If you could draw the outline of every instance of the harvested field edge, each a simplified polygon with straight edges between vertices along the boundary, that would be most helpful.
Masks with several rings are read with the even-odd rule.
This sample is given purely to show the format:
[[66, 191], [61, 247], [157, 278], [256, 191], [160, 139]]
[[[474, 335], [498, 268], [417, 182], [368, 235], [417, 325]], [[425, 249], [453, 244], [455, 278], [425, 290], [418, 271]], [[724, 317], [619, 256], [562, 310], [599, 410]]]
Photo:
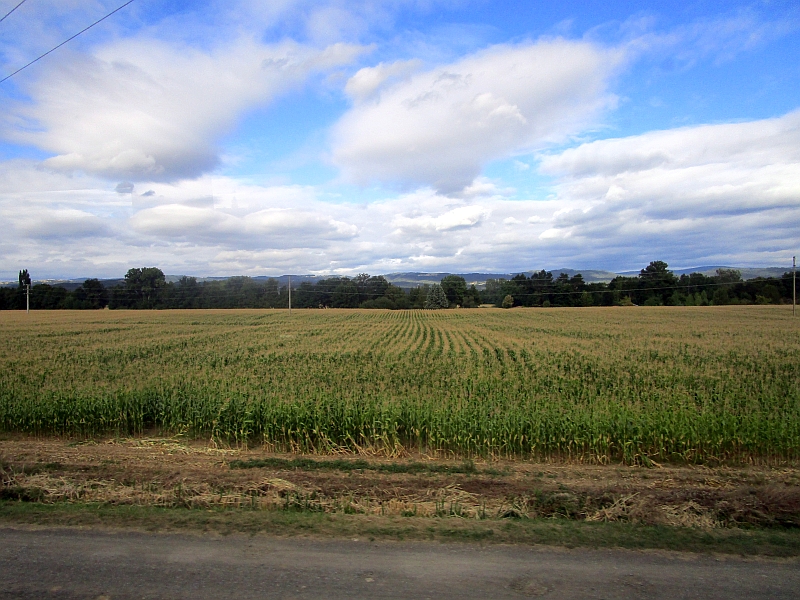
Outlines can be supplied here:
[[32, 526], [37, 527], [109, 528], [156, 532], [170, 532], [318, 537], [338, 537], [357, 538], [362, 541], [387, 540], [424, 540], [444, 542], [535, 544], [571, 547], [596, 547], [659, 550], [789, 558], [800, 556], [800, 530], [735, 529], [705, 530], [690, 528], [639, 525], [627, 523], [588, 523], [547, 519], [513, 520], [500, 519], [479, 521], [454, 518], [433, 519], [325, 514], [299, 511], [213, 510], [73, 503], [45, 504], [0, 500], [0, 527]]
[[400, 459], [282, 455], [265, 455], [264, 449], [224, 448], [177, 438], [132, 438], [79, 442], [18, 436], [0, 441], [0, 500], [55, 504], [68, 503], [222, 510], [297, 511], [368, 516], [488, 519], [559, 519], [594, 522], [623, 522], [652, 526], [687, 527], [702, 529], [757, 528], [800, 528], [800, 471], [795, 467], [640, 467], [511, 461], [442, 461], [423, 456]]

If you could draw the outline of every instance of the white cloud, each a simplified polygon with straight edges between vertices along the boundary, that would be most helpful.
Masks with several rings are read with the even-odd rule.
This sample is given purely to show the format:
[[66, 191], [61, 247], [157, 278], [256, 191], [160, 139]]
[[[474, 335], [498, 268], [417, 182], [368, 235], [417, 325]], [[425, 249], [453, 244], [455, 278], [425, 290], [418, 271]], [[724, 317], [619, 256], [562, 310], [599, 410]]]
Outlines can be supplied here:
[[570, 237], [572, 243], [593, 248], [597, 254], [617, 262], [627, 254], [630, 260], [650, 255], [691, 263], [699, 261], [758, 262], [764, 263], [782, 252], [787, 255], [800, 241], [797, 227], [800, 223], [800, 110], [779, 118], [740, 123], [701, 126], [653, 132], [637, 136], [593, 142], [541, 159], [541, 171], [559, 178], [558, 198], [568, 209], [554, 215], [554, 228], [544, 235]]
[[529, 171], [530, 169], [530, 165], [524, 162], [515, 159], [514, 164], [514, 168], [518, 171]]
[[285, 209], [268, 209], [251, 213], [242, 218], [211, 208], [200, 208], [176, 204], [171, 204], [143, 210], [134, 215], [131, 220], [132, 227], [139, 233], [164, 239], [179, 241], [185, 240], [195, 243], [208, 243], [242, 247], [270, 248], [303, 247], [309, 248], [325, 246], [332, 240], [353, 238], [358, 232], [355, 226], [335, 220], [327, 216], [304, 211]]
[[[426, 188], [364, 204], [326, 202], [324, 190], [308, 186], [260, 186], [225, 177], [209, 177], [172, 183], [142, 182], [133, 194], [119, 194], [114, 185], [97, 180], [69, 178], [22, 162], [0, 164], [0, 221], [10, 224], [0, 242], [0, 271], [8, 276], [29, 267], [36, 277], [74, 275], [118, 276], [134, 265], [158, 265], [167, 272], [209, 275], [300, 272], [343, 273], [427, 270], [509, 272], [566, 266], [585, 268], [639, 268], [658, 258], [678, 267], [693, 264], [785, 265], [800, 241], [800, 110], [777, 119], [678, 129], [591, 143], [541, 158], [539, 170], [555, 180], [554, 194], [547, 200], [510, 200], [488, 181], [478, 180], [474, 194], [451, 198]], [[152, 196], [141, 197], [137, 190], [153, 190]], [[2, 185], [13, 176], [13, 190]], [[51, 191], [40, 189], [44, 178]]]
[[368, 99], [382, 86], [389, 80], [398, 78], [405, 79], [421, 67], [421, 60], [407, 60], [390, 63], [380, 63], [373, 67], [362, 68], [349, 79], [345, 87], [345, 92], [358, 102]]
[[561, 193], [569, 196], [620, 203], [645, 201], [656, 210], [678, 211], [690, 204], [707, 212], [745, 211], [797, 205], [800, 180], [797, 167], [800, 162], [800, 110], [780, 118], [741, 123], [701, 126], [654, 132], [628, 138], [604, 140], [585, 144], [557, 155], [542, 157], [541, 169], [547, 174], [565, 178]]
[[6, 220], [20, 233], [26, 237], [42, 240], [64, 238], [82, 238], [103, 237], [111, 234], [111, 229], [105, 221], [93, 214], [85, 211], [74, 209], [58, 209], [36, 208], [15, 214], [10, 212], [4, 215]]
[[491, 211], [479, 205], [469, 205], [452, 209], [436, 216], [430, 215], [408, 217], [398, 214], [391, 223], [398, 233], [402, 234], [410, 232], [425, 232], [434, 231], [439, 232], [474, 227], [487, 218]]
[[210, 51], [140, 37], [109, 43], [88, 56], [67, 55], [42, 67], [41, 76], [24, 84], [33, 101], [13, 104], [3, 120], [5, 136], [17, 142], [31, 144], [56, 155], [44, 162], [48, 167], [68, 172], [79, 170], [122, 179], [159, 179], [166, 180], [199, 175], [218, 163], [218, 138], [231, 129], [245, 111], [268, 103], [273, 97], [303, 82], [312, 74], [351, 62], [364, 48], [337, 43], [320, 50], [289, 42], [269, 46], [245, 37]]
[[[553, 40], [515, 46], [495, 46], [451, 64], [409, 76], [398, 82], [381, 87], [391, 66], [380, 66], [359, 72], [347, 85], [359, 101], [334, 127], [332, 159], [350, 180], [363, 183], [375, 180], [392, 182], [407, 186], [429, 185], [443, 192], [452, 193], [470, 184], [486, 162], [536, 148], [578, 131], [614, 101], [606, 90], [607, 82], [622, 58], [621, 54], [588, 43]], [[373, 93], [372, 101], [362, 99], [365, 92]]]

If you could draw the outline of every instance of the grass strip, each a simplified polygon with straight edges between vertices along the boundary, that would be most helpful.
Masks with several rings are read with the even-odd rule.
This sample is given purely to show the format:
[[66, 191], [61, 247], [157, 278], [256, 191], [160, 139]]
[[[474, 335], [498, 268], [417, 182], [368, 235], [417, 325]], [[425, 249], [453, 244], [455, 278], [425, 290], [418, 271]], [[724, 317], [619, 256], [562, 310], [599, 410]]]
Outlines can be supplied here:
[[389, 517], [320, 513], [300, 511], [276, 511], [168, 508], [142, 506], [69, 503], [50, 504], [0, 501], [0, 525], [30, 525], [50, 527], [92, 527], [174, 532], [292, 536], [337, 537], [391, 540], [427, 540], [449, 542], [512, 543], [530, 545], [537, 544], [572, 547], [650, 549], [728, 554], [747, 556], [800, 557], [800, 529], [704, 529], [639, 525], [624, 523], [593, 523], [548, 519], [493, 519], [479, 520], [452, 518]]
[[483, 474], [499, 476], [507, 473], [493, 468], [479, 470], [472, 461], [466, 461], [458, 465], [438, 464], [429, 464], [417, 462], [399, 463], [371, 463], [363, 459], [349, 460], [344, 459], [324, 460], [317, 460], [309, 458], [294, 458], [290, 459], [274, 457], [271, 458], [246, 460], [234, 460], [229, 463], [230, 469], [246, 469], [257, 468], [313, 470], [331, 470], [347, 472], [369, 470], [386, 473], [403, 474], [418, 474], [425, 473], [448, 474]]

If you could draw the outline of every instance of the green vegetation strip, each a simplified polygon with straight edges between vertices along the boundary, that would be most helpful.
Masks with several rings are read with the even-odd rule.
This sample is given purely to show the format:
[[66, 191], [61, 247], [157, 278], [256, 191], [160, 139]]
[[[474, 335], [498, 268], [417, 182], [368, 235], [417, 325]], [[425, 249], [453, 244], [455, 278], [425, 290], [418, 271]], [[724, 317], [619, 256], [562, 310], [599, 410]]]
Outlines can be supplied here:
[[0, 501], [0, 526], [29, 525], [59, 527], [102, 527], [154, 531], [213, 532], [223, 534], [261, 534], [287, 536], [356, 537], [366, 540], [425, 540], [492, 543], [540, 544], [573, 547], [648, 549], [781, 557], [800, 557], [800, 529], [703, 529], [637, 525], [625, 523], [590, 523], [548, 519], [471, 520], [458, 518], [374, 517], [294, 511], [214, 510], [60, 503], [48, 505], [36, 503]]
[[505, 473], [493, 468], [478, 470], [473, 461], [466, 461], [459, 465], [426, 464], [418, 462], [398, 463], [372, 463], [362, 459], [352, 460], [341, 459], [327, 460], [316, 460], [308, 458], [296, 458], [292, 459], [278, 458], [267, 458], [248, 460], [234, 460], [229, 463], [230, 469], [269, 468], [273, 469], [323, 470], [342, 471], [347, 472], [368, 470], [386, 473], [405, 474], [425, 474], [429, 473], [444, 474], [485, 474], [497, 476]]

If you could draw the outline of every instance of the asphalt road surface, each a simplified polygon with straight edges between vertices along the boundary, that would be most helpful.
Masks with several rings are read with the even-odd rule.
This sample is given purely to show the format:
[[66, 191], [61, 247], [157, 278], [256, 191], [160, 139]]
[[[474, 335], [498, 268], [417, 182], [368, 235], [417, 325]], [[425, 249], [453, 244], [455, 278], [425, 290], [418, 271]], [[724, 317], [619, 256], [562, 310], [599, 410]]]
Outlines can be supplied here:
[[800, 562], [745, 559], [615, 550], [589, 550], [449, 544], [295, 539], [237, 536], [228, 537], [72, 530], [36, 530], [0, 528], [0, 598], [111, 599], [389, 598], [473, 599], [530, 598], [679, 599], [800, 598]]

